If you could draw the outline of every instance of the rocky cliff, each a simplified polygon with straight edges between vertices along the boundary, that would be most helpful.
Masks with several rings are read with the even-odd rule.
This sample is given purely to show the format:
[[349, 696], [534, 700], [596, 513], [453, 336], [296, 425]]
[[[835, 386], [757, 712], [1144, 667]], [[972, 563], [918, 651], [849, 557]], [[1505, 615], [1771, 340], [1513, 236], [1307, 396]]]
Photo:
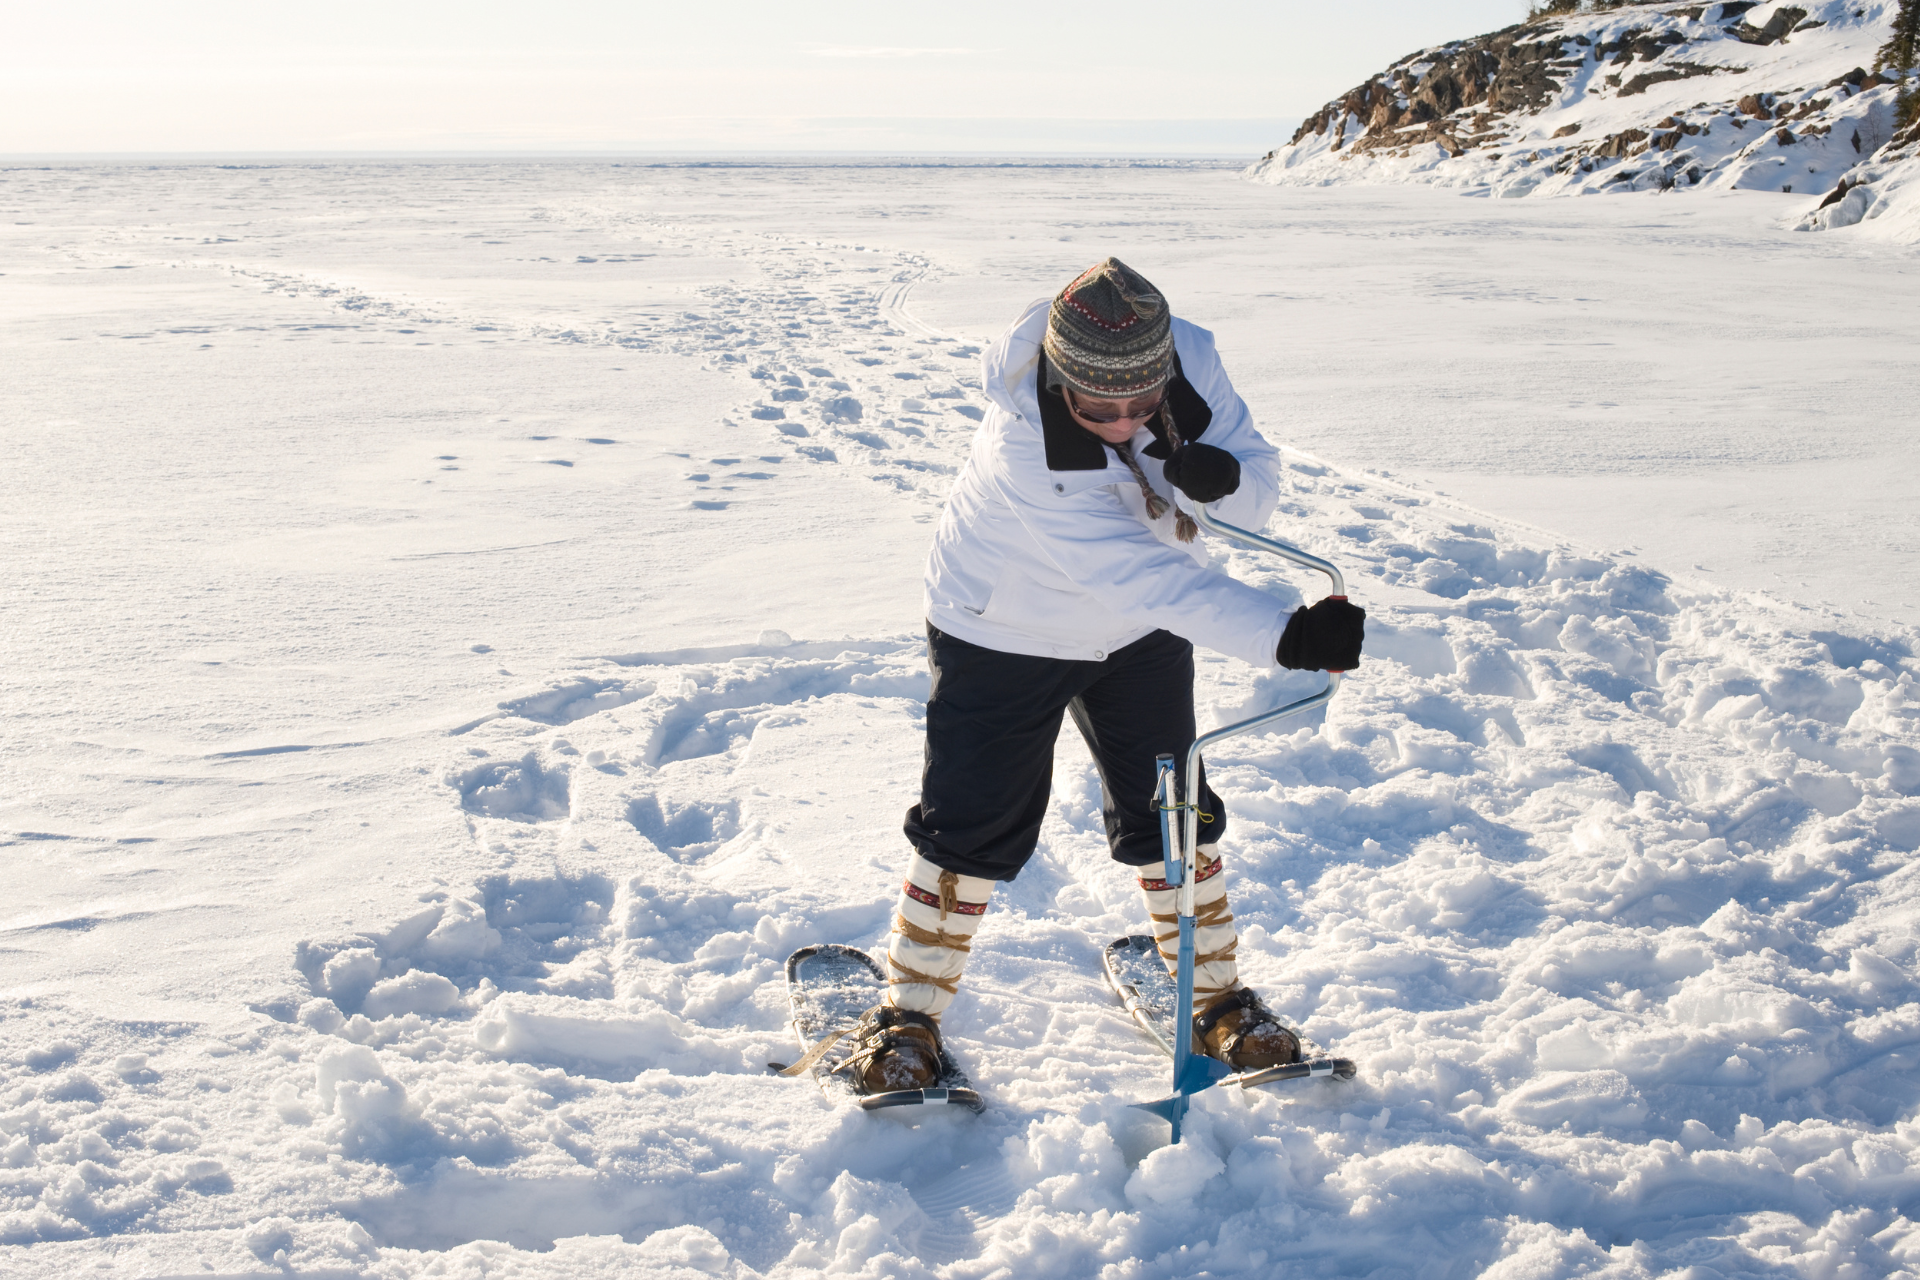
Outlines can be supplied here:
[[[1816, 196], [1801, 222], [1810, 230], [1850, 224], [1905, 207], [1892, 193], [1920, 187], [1910, 174], [1920, 139], [1894, 136], [1898, 72], [1870, 70], [1897, 7], [1893, 0], [1801, 0], [1797, 3], [1620, 4], [1601, 11], [1544, 16], [1494, 33], [1416, 52], [1334, 100], [1302, 123], [1292, 140], [1249, 168], [1247, 177], [1275, 184], [1418, 182], [1501, 196], [1737, 188]], [[1920, 200], [1913, 216], [1894, 219], [1903, 238], [1920, 238]]]

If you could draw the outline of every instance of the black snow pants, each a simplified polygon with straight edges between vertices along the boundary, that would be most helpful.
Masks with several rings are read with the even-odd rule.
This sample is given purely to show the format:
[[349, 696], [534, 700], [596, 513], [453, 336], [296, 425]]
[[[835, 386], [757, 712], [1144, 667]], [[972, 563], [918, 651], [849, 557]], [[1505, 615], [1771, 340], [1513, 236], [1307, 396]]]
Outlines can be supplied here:
[[[962, 875], [1012, 881], [1034, 851], [1049, 797], [1054, 748], [1064, 711], [1071, 713], [1097, 764], [1103, 790], [1105, 825], [1114, 860], [1134, 867], [1160, 863], [1163, 854], [1158, 815], [1152, 803], [1158, 754], [1173, 754], [1182, 773], [1195, 735], [1192, 645], [1169, 631], [1156, 631], [1096, 662], [1003, 653], [950, 636], [928, 625], [930, 675], [921, 802], [908, 811], [904, 833], [926, 860]], [[1224, 832], [1227, 816], [1210, 788], [1204, 794], [1202, 845], [1215, 844]]]

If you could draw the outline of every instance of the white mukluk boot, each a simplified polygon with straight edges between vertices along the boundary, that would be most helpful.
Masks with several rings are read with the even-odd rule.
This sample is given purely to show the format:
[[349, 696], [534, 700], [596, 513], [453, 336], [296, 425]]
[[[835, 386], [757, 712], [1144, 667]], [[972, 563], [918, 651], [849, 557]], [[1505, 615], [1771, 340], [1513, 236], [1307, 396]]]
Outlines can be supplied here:
[[[1237, 935], [1228, 903], [1222, 862], [1213, 846], [1199, 846], [1195, 883], [1194, 1047], [1240, 1071], [1297, 1062], [1300, 1046], [1297, 1034], [1287, 1029], [1254, 992], [1240, 985], [1236, 962]], [[1171, 974], [1177, 971], [1179, 936], [1177, 906], [1178, 886], [1156, 877], [1139, 877], [1160, 956]]]
[[994, 881], [945, 871], [914, 852], [899, 899], [886, 959], [888, 989], [885, 1003], [869, 1013], [855, 1033], [860, 1041], [851, 1061], [863, 1091], [870, 1093], [933, 1087], [941, 1076], [939, 1018], [955, 996], [973, 937], [985, 915]]

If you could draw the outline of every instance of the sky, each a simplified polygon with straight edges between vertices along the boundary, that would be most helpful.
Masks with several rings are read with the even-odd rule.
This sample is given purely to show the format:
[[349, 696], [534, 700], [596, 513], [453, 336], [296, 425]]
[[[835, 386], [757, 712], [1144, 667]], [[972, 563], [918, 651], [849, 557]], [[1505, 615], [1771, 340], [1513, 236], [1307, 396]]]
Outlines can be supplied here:
[[954, 6], [827, 0], [806, 4], [735, 0], [724, 5], [593, 0], [500, 3], [495, 0], [333, 0], [325, 5], [193, 0], [84, 0], [52, 6], [11, 2], [0, 52], [0, 154], [330, 151], [1049, 151], [1256, 154], [1283, 142], [1297, 120], [1407, 51], [1511, 24], [1524, 15], [1524, 0], [1212, 0], [1210, 4], [989, 0]]

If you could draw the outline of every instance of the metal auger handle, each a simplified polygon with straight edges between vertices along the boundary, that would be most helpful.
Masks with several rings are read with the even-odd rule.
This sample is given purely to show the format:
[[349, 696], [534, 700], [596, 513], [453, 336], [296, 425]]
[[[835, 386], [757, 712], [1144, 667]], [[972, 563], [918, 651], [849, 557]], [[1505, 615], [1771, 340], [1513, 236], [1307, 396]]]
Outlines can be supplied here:
[[[1211, 745], [1326, 705], [1340, 688], [1344, 673], [1330, 670], [1328, 684], [1319, 692], [1276, 709], [1217, 729], [1196, 739], [1189, 749], [1186, 766], [1186, 796], [1183, 851], [1186, 868], [1178, 909], [1184, 914], [1190, 914], [1201, 795], [1198, 782], [1202, 751]], [[1332, 599], [1346, 599], [1344, 576], [1334, 564], [1291, 546], [1217, 519], [1200, 503], [1191, 511], [1197, 524], [1208, 531], [1254, 549], [1273, 553], [1291, 562], [1326, 574], [1330, 581]]]
[[[1170, 1121], [1173, 1143], [1179, 1143], [1189, 1096], [1216, 1084], [1232, 1070], [1227, 1065], [1195, 1052], [1192, 1041], [1196, 952], [1195, 890], [1201, 800], [1200, 771], [1202, 752], [1211, 745], [1326, 705], [1340, 687], [1343, 673], [1330, 671], [1328, 684], [1316, 694], [1198, 737], [1189, 749], [1183, 787], [1175, 774], [1173, 758], [1163, 754], [1157, 761], [1154, 804], [1161, 821], [1165, 874], [1170, 884], [1177, 879], [1176, 912], [1178, 939], [1175, 972], [1176, 993], [1175, 1042], [1173, 1047], [1174, 1093], [1168, 1098], [1137, 1105]], [[1298, 549], [1216, 519], [1201, 505], [1191, 512], [1199, 525], [1215, 534], [1327, 574], [1335, 598], [1345, 599], [1344, 577], [1333, 564]], [[1257, 1073], [1239, 1078], [1243, 1085], [1299, 1075], [1339, 1074], [1337, 1069], [1313, 1064], [1296, 1071]], [[1175, 842], [1174, 816], [1183, 816], [1183, 841]]]

